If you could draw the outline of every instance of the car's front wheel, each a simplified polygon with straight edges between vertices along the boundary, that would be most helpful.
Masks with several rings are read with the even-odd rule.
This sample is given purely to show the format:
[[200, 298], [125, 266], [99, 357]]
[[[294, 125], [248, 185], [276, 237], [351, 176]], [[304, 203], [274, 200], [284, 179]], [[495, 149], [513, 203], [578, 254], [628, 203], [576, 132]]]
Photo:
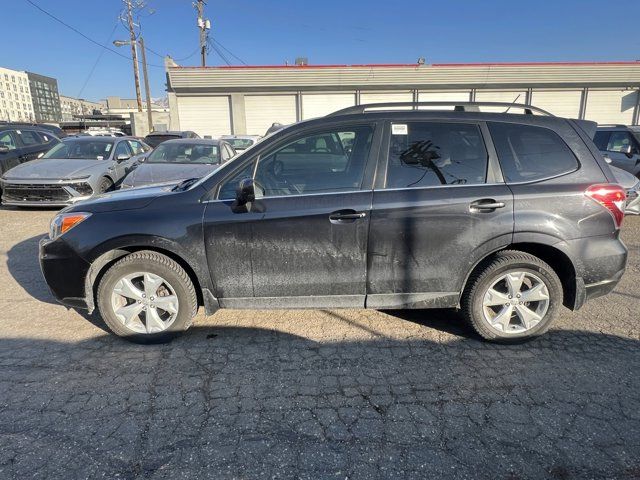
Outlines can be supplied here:
[[536, 257], [527, 253], [518, 251], [504, 251], [496, 253], [493, 258], [471, 276], [461, 302], [463, 315], [480, 336], [485, 339], [505, 343], [513, 343], [533, 338], [542, 334], [547, 330], [556, 316], [562, 302], [563, 296], [562, 284], [556, 273], [547, 263]]
[[166, 341], [189, 328], [197, 311], [197, 300], [195, 288], [189, 276], [181, 266], [171, 258], [153, 251], [139, 251], [126, 256], [111, 266], [101, 278], [97, 292], [97, 305], [102, 317], [112, 331], [117, 335], [136, 342], [147, 343]]
[[98, 185], [98, 193], [105, 193], [113, 190], [114, 188], [114, 184], [109, 178], [105, 177], [103, 177], [100, 181]]

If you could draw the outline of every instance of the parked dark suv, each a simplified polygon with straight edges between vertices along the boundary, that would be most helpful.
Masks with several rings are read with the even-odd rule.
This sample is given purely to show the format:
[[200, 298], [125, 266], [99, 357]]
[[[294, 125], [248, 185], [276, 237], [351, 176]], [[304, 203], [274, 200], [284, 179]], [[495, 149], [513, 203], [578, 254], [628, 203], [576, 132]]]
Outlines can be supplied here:
[[156, 131], [148, 134], [144, 139], [145, 143], [149, 145], [153, 148], [157, 147], [161, 143], [168, 140], [175, 139], [196, 139], [200, 138], [199, 135], [194, 132], [190, 131]]
[[390, 309], [456, 307], [483, 338], [510, 343], [545, 333], [562, 304], [576, 310], [587, 300], [610, 292], [624, 274], [627, 252], [619, 237], [626, 195], [579, 121], [532, 114], [533, 107], [507, 105], [510, 111], [522, 107], [528, 114], [481, 113], [475, 104], [459, 104], [454, 111], [424, 111], [421, 104], [358, 106], [283, 129], [202, 179], [185, 181], [175, 186], [158, 186], [111, 193], [69, 208], [54, 218], [49, 236], [40, 242], [40, 257], [43, 273], [55, 296], [65, 305], [93, 310], [96, 306], [109, 327], [117, 334], [140, 342], [162, 340], [188, 328], [200, 304], [209, 315], [219, 308], [355, 308]]
[[20, 125], [8, 124], [0, 124], [0, 176], [12, 168], [27, 161], [33, 160], [50, 149], [60, 141], [57, 137], [48, 130], [37, 126]]

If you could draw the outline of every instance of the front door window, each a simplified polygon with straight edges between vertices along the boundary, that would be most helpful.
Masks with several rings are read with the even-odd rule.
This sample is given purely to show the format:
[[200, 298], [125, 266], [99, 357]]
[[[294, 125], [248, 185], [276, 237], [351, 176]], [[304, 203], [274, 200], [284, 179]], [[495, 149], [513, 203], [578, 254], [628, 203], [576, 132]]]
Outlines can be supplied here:
[[369, 153], [374, 129], [370, 126], [357, 126], [311, 134], [295, 140], [260, 159], [255, 176], [255, 181], [266, 197], [357, 191], [361, 188], [366, 162]]

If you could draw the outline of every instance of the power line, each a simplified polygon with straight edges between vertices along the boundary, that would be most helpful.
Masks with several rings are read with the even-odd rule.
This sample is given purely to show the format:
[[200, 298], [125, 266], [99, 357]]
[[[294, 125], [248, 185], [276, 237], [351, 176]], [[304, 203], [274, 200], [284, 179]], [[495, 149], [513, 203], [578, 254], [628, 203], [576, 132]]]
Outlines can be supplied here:
[[[105, 51], [104, 49], [101, 49], [97, 58], [89, 72], [89, 73], [84, 82], [78, 94], [77, 98], [81, 98], [82, 94], [94, 72], [103, 55]], [[114, 34], [117, 27], [118, 27], [117, 21], [107, 40], [107, 44], [110, 41]]]
[[212, 49], [216, 51], [216, 52], [228, 66], [231, 66], [231, 62], [228, 59], [222, 52], [211, 40], [212, 39], [208, 39], [208, 44]]
[[[68, 24], [59, 18], [47, 11], [42, 8], [31, 0], [24, 0], [29, 4], [54, 20], [84, 38], [88, 41], [104, 49], [109, 51], [114, 54], [131, 61], [131, 57], [126, 56], [111, 48], [106, 46], [95, 40], [89, 37], [74, 27]], [[164, 68], [164, 65], [148, 64], [151, 66], [165, 69]]]
[[246, 66], [248, 64], [242, 60], [242, 59], [238, 57], [232, 52], [223, 45], [218, 41], [212, 38], [211, 40], [220, 47], [241, 63]]

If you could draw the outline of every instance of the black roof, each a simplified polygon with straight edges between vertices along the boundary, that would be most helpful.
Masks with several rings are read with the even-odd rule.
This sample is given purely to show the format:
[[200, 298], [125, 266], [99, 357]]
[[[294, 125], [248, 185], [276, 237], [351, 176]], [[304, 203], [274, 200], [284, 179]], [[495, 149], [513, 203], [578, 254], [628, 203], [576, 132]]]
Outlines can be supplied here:
[[188, 131], [155, 131], [146, 135], [147, 137], [150, 136], [180, 136], [180, 137], [186, 133], [188, 133]]
[[182, 144], [188, 144], [209, 145], [219, 145], [219, 143], [224, 142], [224, 140], [216, 139], [187, 138], [175, 138], [161, 143], [160, 145], [177, 143]]

